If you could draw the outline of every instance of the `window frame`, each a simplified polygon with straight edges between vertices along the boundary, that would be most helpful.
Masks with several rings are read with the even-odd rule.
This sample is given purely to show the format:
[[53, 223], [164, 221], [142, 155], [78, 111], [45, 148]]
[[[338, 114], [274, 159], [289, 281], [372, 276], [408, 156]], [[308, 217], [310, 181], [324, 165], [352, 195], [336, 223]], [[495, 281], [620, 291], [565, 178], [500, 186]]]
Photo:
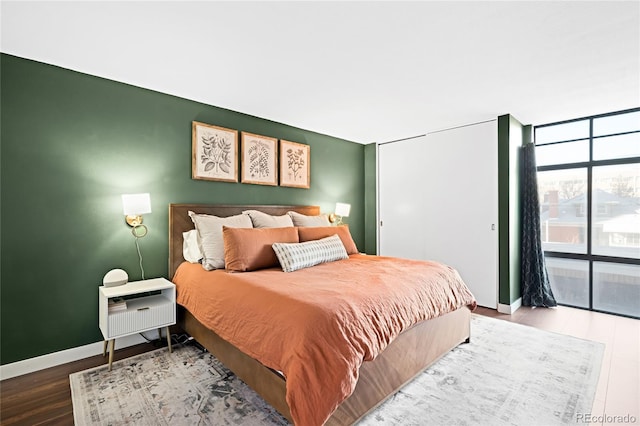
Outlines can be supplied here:
[[[597, 160], [593, 160], [594, 148], [594, 140], [607, 137], [640, 133], [640, 126], [637, 130], [594, 136], [594, 120], [605, 117], [636, 112], [640, 112], [640, 107], [624, 110], [556, 122], [534, 126], [534, 142], [536, 147], [540, 147], [584, 140], [584, 137], [543, 143], [539, 144], [535, 142], [537, 131], [546, 127], [561, 125], [579, 121], [589, 120], [589, 135], [588, 140], [589, 146], [588, 161], [550, 165], [538, 166], [537, 172], [586, 168], [587, 172], [586, 233], [586, 253], [576, 253], [547, 250], [543, 251], [546, 257], [583, 260], [588, 261], [589, 268], [588, 272], [589, 282], [589, 310], [634, 318], [640, 318], [639, 316], [626, 315], [621, 313], [605, 311], [594, 309], [594, 277], [593, 266], [594, 262], [617, 263], [635, 265], [640, 265], [640, 259], [627, 257], [593, 254], [593, 216], [598, 213], [593, 211], [593, 169], [602, 166], [635, 164], [640, 163], [640, 156]], [[566, 304], [558, 302], [562, 305], [585, 309], [584, 307]]]

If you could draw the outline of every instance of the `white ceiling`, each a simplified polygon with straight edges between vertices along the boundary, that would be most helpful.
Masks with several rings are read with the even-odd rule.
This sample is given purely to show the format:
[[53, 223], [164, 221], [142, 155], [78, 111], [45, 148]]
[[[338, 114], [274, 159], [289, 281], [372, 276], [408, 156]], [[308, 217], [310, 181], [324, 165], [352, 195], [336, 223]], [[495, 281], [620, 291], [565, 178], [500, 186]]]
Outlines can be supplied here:
[[218, 106], [362, 143], [399, 139], [444, 128], [486, 120], [508, 113], [527, 124], [538, 124], [640, 106], [640, 1], [430, 2], [178, 2], [156, 1], [130, 2], [1, 2], [1, 48], [2, 52], [47, 63]]

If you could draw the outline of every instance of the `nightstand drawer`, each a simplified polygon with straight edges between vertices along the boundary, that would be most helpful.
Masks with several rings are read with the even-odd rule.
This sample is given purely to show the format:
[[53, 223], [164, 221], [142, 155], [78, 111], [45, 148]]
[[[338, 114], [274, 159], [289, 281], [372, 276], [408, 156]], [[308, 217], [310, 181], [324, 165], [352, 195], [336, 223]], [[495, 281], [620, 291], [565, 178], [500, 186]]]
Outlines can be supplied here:
[[119, 312], [110, 313], [108, 317], [108, 338], [114, 338], [120, 336], [174, 324], [175, 322], [175, 304], [169, 299], [161, 295], [157, 295], [134, 299], [127, 300], [127, 309]]

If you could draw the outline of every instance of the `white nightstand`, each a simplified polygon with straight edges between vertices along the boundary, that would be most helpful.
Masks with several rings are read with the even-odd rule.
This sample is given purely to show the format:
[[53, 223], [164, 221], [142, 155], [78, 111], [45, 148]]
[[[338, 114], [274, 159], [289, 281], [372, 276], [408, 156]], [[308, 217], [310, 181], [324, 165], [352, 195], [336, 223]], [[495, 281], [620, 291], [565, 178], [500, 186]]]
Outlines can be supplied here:
[[[116, 338], [138, 333], [154, 329], [166, 328], [167, 339], [169, 351], [172, 352], [171, 339], [168, 326], [176, 324], [176, 299], [175, 284], [163, 278], [157, 278], [140, 281], [130, 282], [124, 285], [113, 287], [99, 287], [99, 326], [105, 340], [103, 352], [105, 356], [109, 345], [109, 372], [112, 365], [115, 342]], [[125, 296], [136, 296], [126, 300], [126, 308], [121, 305], [119, 310], [109, 308], [109, 299], [121, 298]]]

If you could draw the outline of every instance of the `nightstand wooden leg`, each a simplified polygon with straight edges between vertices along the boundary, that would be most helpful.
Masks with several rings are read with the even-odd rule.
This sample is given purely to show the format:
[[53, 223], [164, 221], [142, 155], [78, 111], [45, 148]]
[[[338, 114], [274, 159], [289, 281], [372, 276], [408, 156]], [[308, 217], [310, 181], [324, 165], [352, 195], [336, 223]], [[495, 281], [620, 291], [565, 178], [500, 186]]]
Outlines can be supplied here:
[[168, 325], [166, 328], [166, 332], [168, 345], [169, 352], [172, 353], [171, 335], [170, 334]]
[[103, 357], [106, 356], [107, 352], [108, 340], [105, 340], [103, 344]]
[[113, 356], [115, 343], [115, 339], [113, 339], [109, 341], [110, 345], [109, 352], [109, 366], [108, 371], [111, 371], [112, 369]]

